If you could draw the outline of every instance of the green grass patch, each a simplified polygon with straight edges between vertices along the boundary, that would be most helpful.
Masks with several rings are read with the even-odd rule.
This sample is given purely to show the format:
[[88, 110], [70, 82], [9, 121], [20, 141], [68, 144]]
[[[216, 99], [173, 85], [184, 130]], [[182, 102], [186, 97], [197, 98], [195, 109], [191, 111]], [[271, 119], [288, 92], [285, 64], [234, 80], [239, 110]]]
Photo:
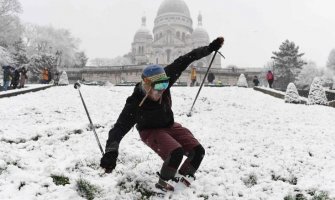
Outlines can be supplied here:
[[251, 187], [257, 184], [258, 179], [256, 175], [257, 174], [251, 173], [246, 177], [242, 179], [242, 180], [246, 186], [250, 188]]
[[80, 180], [77, 180], [76, 185], [77, 190], [80, 196], [89, 200], [93, 200], [93, 199], [101, 194], [102, 190], [98, 187], [90, 183], [86, 180], [82, 179], [78, 179]]
[[67, 184], [70, 184], [69, 179], [69, 178], [62, 175], [51, 175], [51, 179], [52, 178], [54, 183], [57, 185], [63, 185], [63, 186]]

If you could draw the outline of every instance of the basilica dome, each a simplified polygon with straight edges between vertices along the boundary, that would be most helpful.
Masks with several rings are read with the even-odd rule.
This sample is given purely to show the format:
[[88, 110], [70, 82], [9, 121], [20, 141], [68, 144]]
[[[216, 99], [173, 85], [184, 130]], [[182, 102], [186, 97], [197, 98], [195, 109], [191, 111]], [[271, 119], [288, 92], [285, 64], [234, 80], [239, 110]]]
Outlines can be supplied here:
[[204, 28], [200, 27], [198, 27], [195, 29], [194, 30], [191, 36], [192, 40], [197, 41], [202, 41], [208, 43], [209, 41], [209, 36], [207, 32]]
[[198, 16], [198, 27], [194, 29], [193, 34], [192, 32], [191, 39], [194, 41], [203, 43], [209, 43], [210, 39], [209, 40], [209, 36], [207, 32], [202, 26], [202, 16], [200, 13]]
[[159, 8], [157, 13], [157, 17], [165, 14], [176, 13], [180, 14], [189, 18], [190, 18], [190, 12], [188, 7], [184, 1], [182, 0], [164, 0], [161, 4]]
[[152, 36], [148, 28], [144, 27], [140, 27], [142, 28], [139, 28], [135, 34], [134, 38], [134, 42], [140, 42], [144, 40], [152, 39]]
[[150, 31], [146, 26], [146, 18], [144, 17], [142, 17], [142, 25], [137, 31], [134, 36], [134, 42], [143, 42], [148, 40], [152, 40], [153, 37], [152, 36]]

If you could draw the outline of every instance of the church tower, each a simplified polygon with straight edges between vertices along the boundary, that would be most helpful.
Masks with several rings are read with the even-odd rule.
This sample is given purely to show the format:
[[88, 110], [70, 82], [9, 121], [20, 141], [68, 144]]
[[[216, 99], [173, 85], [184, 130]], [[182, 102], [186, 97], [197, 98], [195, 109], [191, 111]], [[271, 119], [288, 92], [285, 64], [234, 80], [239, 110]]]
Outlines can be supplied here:
[[[164, 0], [159, 7], [154, 21], [153, 36], [146, 26], [146, 18], [142, 16], [142, 24], [136, 33], [132, 45], [132, 52], [129, 54], [133, 64], [150, 64], [148, 63], [165, 65], [169, 64], [177, 58], [195, 48], [202, 46], [208, 45], [210, 41], [209, 35], [202, 25], [203, 25], [202, 15], [199, 12], [197, 27], [193, 30], [193, 23], [188, 6], [183, 0]], [[192, 66], [199, 67], [207, 67], [211, 59], [211, 55], [193, 63]], [[217, 55], [213, 64], [213, 67], [220, 67], [220, 59]]]
[[146, 18], [147, 17], [143, 16], [141, 21], [142, 21], [141, 27], [139, 28], [135, 34], [132, 45], [131, 59], [134, 64], [144, 64], [148, 63], [150, 58], [149, 57], [152, 50], [151, 48], [153, 39], [151, 34], [149, 30], [146, 26]]

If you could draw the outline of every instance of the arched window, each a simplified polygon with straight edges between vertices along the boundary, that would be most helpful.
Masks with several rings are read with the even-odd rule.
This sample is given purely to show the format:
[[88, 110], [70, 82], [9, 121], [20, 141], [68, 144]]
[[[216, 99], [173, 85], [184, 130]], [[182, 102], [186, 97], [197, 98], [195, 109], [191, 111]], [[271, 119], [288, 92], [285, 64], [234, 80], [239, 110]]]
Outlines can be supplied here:
[[176, 37], [179, 38], [180, 38], [180, 32], [178, 30], [176, 33]]
[[171, 50], [169, 49], [166, 50], [167, 56], [167, 63], [171, 62], [170, 61], [171, 54]]
[[183, 31], [182, 35], [182, 39], [184, 42], [185, 38], [185, 33]]

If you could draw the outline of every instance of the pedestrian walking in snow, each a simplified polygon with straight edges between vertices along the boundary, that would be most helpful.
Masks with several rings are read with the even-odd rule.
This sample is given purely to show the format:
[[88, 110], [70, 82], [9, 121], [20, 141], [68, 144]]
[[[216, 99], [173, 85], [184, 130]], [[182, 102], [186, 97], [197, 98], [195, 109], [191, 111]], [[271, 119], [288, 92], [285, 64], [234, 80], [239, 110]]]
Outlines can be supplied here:
[[272, 72], [270, 71], [272, 70], [269, 70], [266, 76], [270, 89], [271, 87], [272, 89], [272, 85], [274, 80], [274, 76]]
[[259, 85], [259, 81], [257, 76], [254, 76], [253, 82], [254, 84], [254, 86], [258, 86]]
[[3, 91], [7, 91], [8, 88], [12, 77], [11, 72], [11, 66], [6, 66], [8, 65], [2, 67], [3, 69]]
[[48, 68], [44, 67], [46, 68], [43, 68], [41, 76], [42, 76], [41, 79], [42, 77], [41, 83], [44, 84], [48, 84], [49, 76], [49, 72]]
[[24, 88], [25, 82], [28, 77], [27, 76], [27, 69], [24, 67], [21, 68], [21, 72], [20, 81], [19, 88]]
[[170, 91], [170, 87], [174, 84], [184, 70], [194, 61], [202, 58], [220, 49], [224, 41], [223, 37], [219, 37], [206, 46], [197, 48], [186, 54], [178, 58], [172, 63], [163, 68], [161, 65], [150, 65], [145, 68], [142, 73], [142, 81], [136, 85], [132, 94], [127, 98], [126, 103], [114, 126], [109, 132], [109, 136], [106, 144], [105, 153], [101, 160], [100, 166], [106, 169], [106, 172], [111, 172], [116, 166], [120, 141], [129, 130], [135, 125], [143, 142], [159, 155], [163, 159], [163, 164], [159, 173], [159, 179], [155, 187], [165, 190], [173, 190], [173, 186], [167, 183], [171, 181], [177, 181], [176, 174], [184, 155], [188, 157], [181, 166], [178, 172], [184, 181], [188, 178], [194, 178], [194, 175], [201, 163], [205, 153], [205, 149], [187, 128], [174, 121], [173, 113], [171, 109], [172, 103]]
[[19, 83], [20, 75], [20, 70], [17, 68], [16, 68], [13, 73], [13, 76], [11, 81], [11, 85], [12, 89], [16, 89]]

